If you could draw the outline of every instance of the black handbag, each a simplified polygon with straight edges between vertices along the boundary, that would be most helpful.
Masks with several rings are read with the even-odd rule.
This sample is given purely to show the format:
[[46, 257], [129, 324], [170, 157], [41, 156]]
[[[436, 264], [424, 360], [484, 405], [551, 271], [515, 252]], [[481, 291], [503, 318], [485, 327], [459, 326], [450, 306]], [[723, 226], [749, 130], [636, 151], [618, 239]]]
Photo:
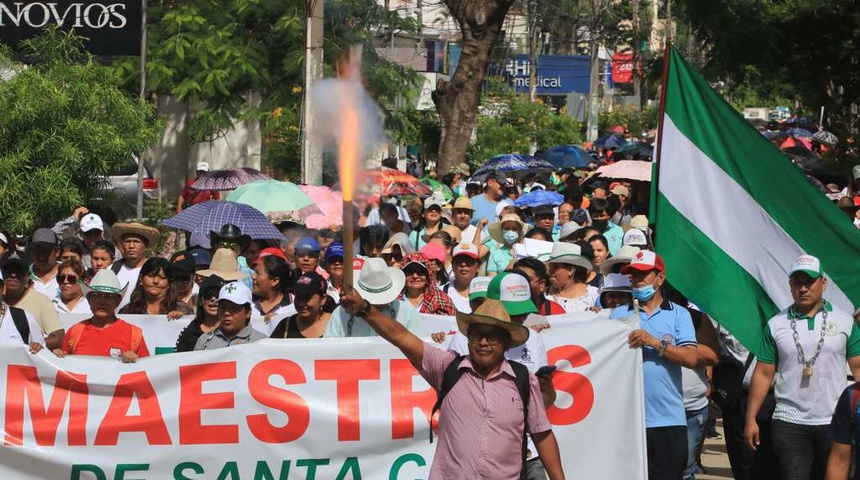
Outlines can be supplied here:
[[747, 370], [752, 362], [754, 355], [750, 353], [745, 363], [741, 364], [734, 357], [730, 356], [721, 355], [719, 363], [714, 367], [712, 377], [713, 388], [711, 398], [721, 407], [725, 409], [736, 409], [739, 407], [743, 389], [743, 379]]

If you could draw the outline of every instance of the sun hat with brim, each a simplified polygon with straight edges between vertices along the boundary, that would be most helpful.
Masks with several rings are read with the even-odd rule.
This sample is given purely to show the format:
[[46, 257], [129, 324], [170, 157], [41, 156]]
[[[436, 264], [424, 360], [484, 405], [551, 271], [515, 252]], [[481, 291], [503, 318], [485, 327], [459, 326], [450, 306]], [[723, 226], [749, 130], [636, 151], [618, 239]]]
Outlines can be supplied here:
[[574, 233], [581, 228], [581, 225], [574, 221], [570, 220], [562, 225], [559, 234], [559, 240], [565, 240]]
[[649, 222], [648, 218], [644, 215], [635, 215], [631, 220], [629, 224], [631, 228], [636, 228], [646, 232], [649, 227]]
[[366, 258], [356, 281], [354, 288], [362, 297], [373, 305], [384, 305], [394, 301], [403, 290], [405, 283], [405, 275], [401, 269], [394, 267], [388, 267], [386, 262], [381, 258]]
[[556, 263], [567, 264], [583, 268], [590, 271], [594, 269], [593, 263], [589, 259], [582, 255], [582, 250], [580, 246], [576, 244], [567, 242], [555, 242], [546, 263]]
[[622, 268], [621, 273], [627, 275], [633, 270], [637, 270], [641, 272], [647, 272], [652, 270], [656, 270], [660, 272], [665, 272], [665, 265], [662, 258], [653, 251], [645, 250], [640, 250], [633, 258], [629, 264]]
[[488, 228], [488, 232], [491, 238], [500, 244], [504, 244], [503, 233], [502, 227], [505, 222], [515, 222], [518, 226], [519, 237], [522, 238], [523, 234], [523, 229], [525, 225], [518, 215], [514, 214], [506, 214], [498, 221], [491, 224]]
[[457, 313], [456, 317], [458, 328], [463, 335], [467, 335], [469, 327], [474, 324], [480, 324], [489, 325], [507, 331], [510, 335], [512, 343], [509, 347], [515, 347], [523, 344], [529, 339], [529, 333], [528, 328], [512, 322], [510, 316], [505, 306], [502, 302], [497, 300], [488, 299], [472, 314]]
[[629, 264], [632, 260], [639, 252], [641, 248], [629, 245], [625, 245], [618, 249], [618, 250], [614, 256], [604, 260], [599, 266], [601, 273], [605, 276], [613, 272], [614, 267], [618, 265], [624, 265]]
[[157, 241], [160, 235], [159, 229], [136, 222], [130, 223], [115, 223], [112, 228], [112, 235], [114, 239], [121, 242], [124, 235], [134, 235], [145, 239], [148, 246], [154, 245]]
[[80, 283], [83, 295], [86, 296], [90, 293], [111, 294], [121, 297], [125, 295], [128, 285], [120, 287], [120, 282], [116, 274], [110, 269], [102, 269], [95, 274], [88, 285], [84, 283]]
[[216, 251], [212, 258], [210, 265], [208, 269], [198, 271], [197, 274], [203, 277], [207, 277], [212, 275], [216, 275], [227, 281], [233, 281], [246, 278], [250, 275], [240, 272], [238, 262], [233, 251], [229, 249], [221, 248]]
[[469, 287], [469, 300], [475, 300], [481, 298], [486, 298], [489, 285], [493, 277], [485, 276], [477, 276], [471, 280]]
[[402, 232], [398, 232], [389, 238], [380, 253], [383, 254], [388, 254], [393, 252], [394, 245], [399, 245], [402, 255], [405, 255], [416, 252], [414, 246], [408, 236]]
[[509, 272], [502, 272], [492, 278], [488, 286], [487, 295], [488, 299], [501, 301], [507, 310], [511, 315], [521, 315], [531, 313], [537, 313], [538, 311], [531, 299], [531, 291], [528, 279], [518, 274]]
[[632, 289], [628, 276], [617, 273], [610, 273], [604, 277], [604, 282], [602, 287], [600, 288], [599, 293], [601, 294], [605, 292], [623, 292], [630, 293]]
[[474, 211], [474, 209], [471, 200], [466, 196], [461, 196], [456, 199], [452, 208], [453, 210], [462, 209], [467, 210]]
[[226, 224], [221, 227], [219, 231], [210, 231], [209, 238], [212, 246], [216, 246], [220, 242], [236, 242], [243, 251], [250, 244], [252, 240], [250, 236], [242, 233], [240, 227], [232, 224]]
[[446, 225], [448, 224], [442, 226], [441, 230], [447, 233], [451, 236], [453, 244], [460, 243], [461, 239], [461, 230], [457, 227], [453, 225]]
[[807, 274], [811, 279], [816, 279], [824, 275], [819, 259], [813, 256], [807, 255], [801, 255], [792, 262], [789, 272], [789, 277], [795, 273], [800, 272]]

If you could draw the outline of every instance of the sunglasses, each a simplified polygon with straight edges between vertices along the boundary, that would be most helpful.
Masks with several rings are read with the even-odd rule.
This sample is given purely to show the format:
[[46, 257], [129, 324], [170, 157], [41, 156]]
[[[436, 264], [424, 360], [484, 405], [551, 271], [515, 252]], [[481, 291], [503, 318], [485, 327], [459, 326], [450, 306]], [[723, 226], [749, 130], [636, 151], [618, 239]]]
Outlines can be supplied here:
[[223, 241], [218, 243], [218, 248], [234, 249], [238, 249], [239, 247], [239, 243], [237, 242], [223, 242]]
[[220, 289], [216, 289], [212, 288], [214, 289], [208, 289], [200, 293], [201, 297], [205, 300], [210, 300], [215, 299], [218, 297]]
[[74, 275], [59, 274], [56, 278], [60, 284], [68, 283], [73, 284], [77, 283], [78, 279], [78, 277]]
[[403, 255], [399, 253], [387, 253], [379, 255], [387, 262], [390, 262], [392, 259], [397, 262], [398, 262], [402, 261], [403, 257]]
[[416, 274], [420, 276], [428, 276], [428, 270], [422, 266], [418, 265], [410, 265], [403, 269], [404, 274], [408, 277]]

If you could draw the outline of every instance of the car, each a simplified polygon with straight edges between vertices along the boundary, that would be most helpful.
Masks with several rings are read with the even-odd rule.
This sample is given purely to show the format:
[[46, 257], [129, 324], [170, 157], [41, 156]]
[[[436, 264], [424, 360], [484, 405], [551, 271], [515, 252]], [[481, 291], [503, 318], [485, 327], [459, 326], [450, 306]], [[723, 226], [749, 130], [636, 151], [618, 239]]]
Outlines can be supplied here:
[[[138, 163], [139, 159], [135, 154], [121, 166], [110, 171], [108, 175], [108, 184], [104, 190], [116, 192], [133, 205], [137, 203], [138, 187]], [[147, 163], [144, 161], [144, 175], [142, 185], [145, 200], [147, 198], [156, 200], [160, 200], [160, 193], [158, 181], [153, 176]]]

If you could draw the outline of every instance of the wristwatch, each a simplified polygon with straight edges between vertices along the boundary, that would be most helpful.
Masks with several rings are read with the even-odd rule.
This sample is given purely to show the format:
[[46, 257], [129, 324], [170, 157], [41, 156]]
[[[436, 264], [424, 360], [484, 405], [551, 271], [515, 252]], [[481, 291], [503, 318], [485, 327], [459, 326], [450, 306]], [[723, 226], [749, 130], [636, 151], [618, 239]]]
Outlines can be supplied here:
[[363, 318], [367, 316], [370, 312], [372, 307], [371, 303], [369, 301], [365, 300], [365, 306], [360, 310], [355, 313], [356, 316]]
[[660, 343], [660, 348], [658, 354], [659, 357], [663, 357], [669, 344], [668, 340], [663, 339]]

